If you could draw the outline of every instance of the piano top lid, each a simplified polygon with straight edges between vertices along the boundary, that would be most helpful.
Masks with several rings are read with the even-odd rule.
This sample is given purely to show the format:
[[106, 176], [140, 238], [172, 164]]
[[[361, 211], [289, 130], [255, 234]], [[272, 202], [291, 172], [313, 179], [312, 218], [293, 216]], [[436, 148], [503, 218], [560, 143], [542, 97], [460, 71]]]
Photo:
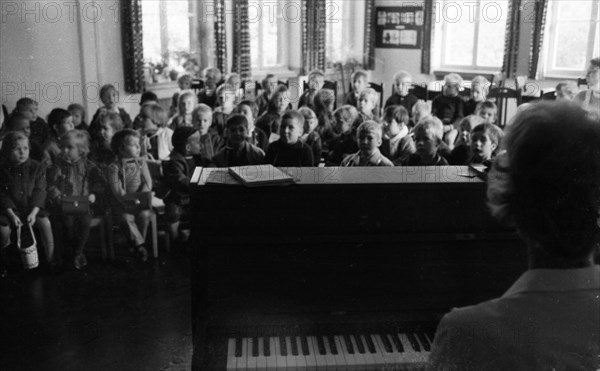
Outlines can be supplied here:
[[[422, 183], [460, 183], [464, 184], [473, 183], [485, 183], [477, 177], [475, 172], [467, 166], [426, 166], [420, 167], [406, 166], [404, 167], [295, 167], [279, 168], [295, 178], [297, 184], [311, 185], [324, 184], [384, 184], [407, 183], [417, 184]], [[241, 185], [229, 173], [227, 168], [197, 168], [191, 182], [195, 185], [213, 184], [226, 185]]]

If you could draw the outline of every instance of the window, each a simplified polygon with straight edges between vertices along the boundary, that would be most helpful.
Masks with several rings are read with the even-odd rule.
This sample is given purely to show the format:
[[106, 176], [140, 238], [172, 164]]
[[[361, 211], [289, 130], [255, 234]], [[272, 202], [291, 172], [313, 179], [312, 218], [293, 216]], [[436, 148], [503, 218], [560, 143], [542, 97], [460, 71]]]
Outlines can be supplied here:
[[279, 67], [284, 68], [287, 64], [286, 51], [283, 50], [285, 41], [287, 37], [287, 30], [286, 23], [283, 19], [283, 15], [280, 2], [275, 2], [271, 0], [254, 0], [249, 2], [248, 13], [251, 42], [251, 62], [253, 71], [263, 71]]
[[544, 42], [544, 75], [552, 77], [582, 77], [590, 59], [599, 55], [599, 47], [600, 41], [599, 32], [600, 10], [598, 1], [587, 0], [581, 1], [549, 1], [546, 19], [546, 34]]
[[365, 0], [350, 1], [346, 0], [328, 0], [326, 3], [326, 52], [325, 52], [327, 68], [332, 68], [335, 63], [340, 62], [344, 63], [354, 59], [362, 63], [363, 42], [364, 28], [364, 16]]
[[504, 53], [505, 29], [508, 12], [508, 0], [458, 2], [445, 0], [435, 3], [434, 33], [435, 37], [434, 43], [433, 58], [435, 68], [445, 69], [456, 71], [496, 71], [502, 66]]
[[194, 74], [198, 63], [198, 44], [195, 37], [197, 21], [197, 6], [195, 1], [183, 0], [142, 0], [143, 45], [146, 70], [146, 83], [155, 83], [175, 81], [179, 74], [187, 72]]

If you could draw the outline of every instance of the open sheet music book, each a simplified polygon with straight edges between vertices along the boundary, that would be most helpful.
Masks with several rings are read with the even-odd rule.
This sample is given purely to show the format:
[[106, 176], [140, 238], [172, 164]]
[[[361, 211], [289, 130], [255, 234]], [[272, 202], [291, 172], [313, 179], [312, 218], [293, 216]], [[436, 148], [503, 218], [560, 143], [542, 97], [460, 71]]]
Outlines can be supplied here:
[[280, 185], [287, 185], [295, 183], [295, 179], [284, 171], [271, 165], [250, 165], [252, 166], [229, 167], [229, 173], [242, 184], [249, 187], [265, 186]]

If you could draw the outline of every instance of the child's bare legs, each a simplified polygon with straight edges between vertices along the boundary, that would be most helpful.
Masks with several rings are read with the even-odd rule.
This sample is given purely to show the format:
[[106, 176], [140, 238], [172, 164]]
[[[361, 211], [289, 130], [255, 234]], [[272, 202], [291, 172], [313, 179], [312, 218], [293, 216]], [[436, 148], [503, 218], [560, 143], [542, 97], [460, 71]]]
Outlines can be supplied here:
[[174, 203], [166, 203], [165, 208], [165, 217], [169, 224], [169, 234], [171, 241], [176, 241], [179, 236], [179, 228], [181, 215], [183, 211], [182, 207]]
[[141, 260], [146, 261], [148, 255], [146, 250], [144, 246], [145, 241], [148, 227], [150, 222], [150, 217], [153, 213], [149, 210], [142, 210], [136, 215], [126, 213], [122, 215], [123, 219], [127, 225], [130, 234], [130, 238], [135, 244], [137, 250], [140, 255]]
[[55, 253], [54, 240], [50, 221], [48, 217], [37, 217], [35, 225], [39, 231], [41, 236], [42, 242], [44, 246], [46, 258], [51, 265], [55, 263], [54, 257]]
[[82, 215], [80, 216], [65, 216], [64, 219], [65, 226], [67, 230], [67, 240], [71, 243], [73, 243], [74, 255], [73, 260], [75, 268], [80, 269], [86, 265], [87, 265], [87, 261], [83, 252], [89, 238], [91, 219], [91, 215]]

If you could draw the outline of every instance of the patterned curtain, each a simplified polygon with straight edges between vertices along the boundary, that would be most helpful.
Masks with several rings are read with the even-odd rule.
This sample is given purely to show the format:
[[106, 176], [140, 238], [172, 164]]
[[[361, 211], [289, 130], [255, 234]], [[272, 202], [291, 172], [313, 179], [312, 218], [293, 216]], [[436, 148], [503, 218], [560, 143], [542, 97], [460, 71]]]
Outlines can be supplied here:
[[535, 79], [537, 75], [539, 60], [542, 49], [547, 10], [548, 4], [548, 0], [536, 0], [535, 5], [535, 23], [532, 29], [529, 59], [528, 78]]
[[364, 28], [365, 32], [364, 37], [364, 59], [363, 64], [365, 69], [370, 70], [374, 70], [376, 66], [375, 65], [375, 25], [376, 23], [375, 0], [365, 0], [365, 23]]
[[125, 91], [128, 93], [141, 93], [145, 90], [144, 71], [143, 40], [141, 0], [126, 0], [121, 3], [122, 7], [122, 27], [124, 66], [125, 84]]
[[508, 14], [505, 32], [505, 37], [504, 56], [502, 70], [506, 78], [512, 77], [517, 73], [518, 49], [520, 31], [522, 0], [508, 1]]
[[437, 2], [429, 1], [424, 1], [423, 18], [423, 40], [421, 54], [421, 73], [426, 74], [431, 74], [431, 52], [434, 28], [435, 14], [435, 7]]
[[224, 75], [228, 73], [227, 62], [227, 50], [226, 29], [225, 6], [225, 0], [214, 0], [215, 10], [215, 20], [214, 24], [215, 34], [215, 51], [217, 62], [217, 67]]
[[326, 2], [321, 0], [303, 0], [302, 5], [302, 21], [303, 31], [302, 35], [303, 71], [303, 75], [314, 69], [325, 70], [325, 52], [326, 30]]
[[242, 81], [250, 79], [252, 75], [251, 70], [251, 52], [250, 33], [248, 13], [248, 0], [236, 0], [234, 3], [234, 18], [233, 51], [232, 72], [238, 73]]

